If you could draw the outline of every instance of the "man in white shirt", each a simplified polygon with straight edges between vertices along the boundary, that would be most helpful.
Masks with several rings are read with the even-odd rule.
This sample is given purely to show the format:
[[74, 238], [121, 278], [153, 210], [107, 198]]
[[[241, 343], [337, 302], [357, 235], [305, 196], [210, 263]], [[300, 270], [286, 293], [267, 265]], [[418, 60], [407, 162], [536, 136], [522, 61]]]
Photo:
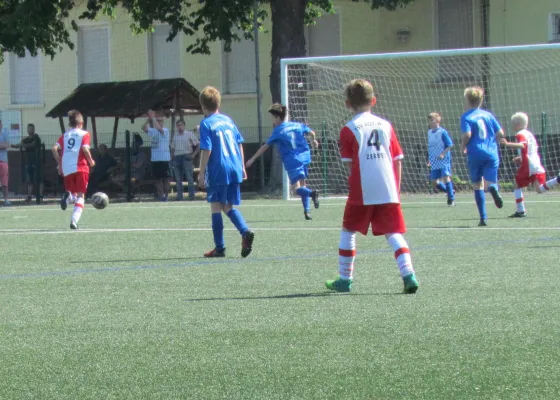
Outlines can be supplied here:
[[156, 117], [156, 113], [152, 110], [148, 110], [148, 120], [142, 125], [142, 130], [150, 136], [152, 143], [151, 150], [152, 173], [156, 181], [156, 186], [158, 197], [162, 202], [166, 202], [167, 200], [170, 187], [169, 182], [169, 163], [171, 159], [169, 145], [170, 135], [168, 129], [164, 127], [164, 120], [163, 116]]
[[171, 147], [171, 152], [177, 188], [177, 201], [183, 200], [183, 178], [186, 174], [188, 184], [189, 200], [194, 200], [195, 194], [195, 189], [193, 173], [193, 160], [199, 152], [199, 141], [192, 131], [185, 131], [185, 122], [179, 119], [176, 123], [177, 131], [172, 140]]
[[4, 198], [4, 205], [7, 206], [11, 205], [11, 203], [8, 199], [8, 182], [9, 178], [8, 159], [8, 153], [7, 149], [11, 146], [10, 145], [8, 138], [9, 133], [7, 129], [3, 129], [2, 122], [0, 119], [0, 185]]

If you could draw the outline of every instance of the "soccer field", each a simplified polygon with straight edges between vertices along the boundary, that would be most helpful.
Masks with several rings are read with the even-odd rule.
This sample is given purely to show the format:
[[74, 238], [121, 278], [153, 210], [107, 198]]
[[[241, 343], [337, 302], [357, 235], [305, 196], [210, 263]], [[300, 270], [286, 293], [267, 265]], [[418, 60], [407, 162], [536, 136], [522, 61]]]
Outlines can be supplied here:
[[227, 259], [202, 259], [203, 252], [213, 247], [207, 203], [168, 203], [112, 204], [101, 212], [87, 205], [78, 232], [68, 229], [70, 214], [54, 206], [4, 208], [0, 212], [2, 260], [0, 274], [0, 399], [432, 399], [555, 399], [560, 391], [560, 291], [557, 284], [560, 237], [560, 196], [551, 195], [527, 195], [527, 219], [507, 219], [514, 210], [514, 198], [507, 196], [502, 211], [489, 204], [489, 227], [477, 229], [478, 215], [471, 195], [458, 197], [457, 207], [447, 208], [444, 197], [411, 197], [403, 199], [409, 242], [421, 289], [414, 295], [401, 295], [402, 284], [393, 256], [384, 239], [358, 236], [355, 281], [351, 294], [327, 293], [323, 281], [337, 277], [339, 231], [344, 200], [324, 200], [311, 221], [304, 221], [299, 201], [245, 201], [241, 209], [256, 235], [253, 252], [246, 260], [240, 257], [240, 237], [226, 218]]

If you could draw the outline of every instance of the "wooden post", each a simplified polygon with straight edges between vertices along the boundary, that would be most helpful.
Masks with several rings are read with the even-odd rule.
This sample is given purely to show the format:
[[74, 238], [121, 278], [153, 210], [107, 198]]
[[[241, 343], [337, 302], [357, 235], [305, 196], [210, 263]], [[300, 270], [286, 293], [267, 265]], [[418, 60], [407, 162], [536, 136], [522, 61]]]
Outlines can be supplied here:
[[98, 139], [97, 132], [96, 121], [95, 117], [91, 117], [92, 122], [93, 138], [94, 147], [97, 148], [98, 146]]
[[116, 146], [117, 134], [119, 119], [119, 117], [115, 117], [114, 125], [113, 130], [113, 134], [112, 138], [111, 149], [115, 149]]
[[65, 132], [65, 129], [63, 117], [60, 116], [59, 119], [60, 126], [62, 134], [66, 133]]

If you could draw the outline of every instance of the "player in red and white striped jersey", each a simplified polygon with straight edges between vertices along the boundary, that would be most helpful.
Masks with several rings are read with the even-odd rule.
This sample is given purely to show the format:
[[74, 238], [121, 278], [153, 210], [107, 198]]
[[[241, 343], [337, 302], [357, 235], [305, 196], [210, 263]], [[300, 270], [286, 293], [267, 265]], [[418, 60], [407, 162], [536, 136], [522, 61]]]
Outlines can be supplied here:
[[339, 279], [326, 281], [327, 288], [342, 292], [350, 291], [353, 279], [354, 261], [356, 252], [355, 239], [357, 231], [366, 236], [371, 225], [373, 236], [384, 235], [393, 249], [404, 285], [404, 293], [415, 293], [418, 287], [407, 243], [402, 235], [406, 230], [400, 204], [400, 188], [402, 151], [393, 128], [389, 122], [371, 113], [371, 108], [376, 101], [371, 84], [367, 80], [357, 79], [350, 82], [345, 88], [346, 106], [354, 112], [354, 117], [340, 132], [340, 148], [342, 159], [348, 170], [349, 194], [345, 209], [339, 247]]
[[509, 217], [513, 218], [526, 217], [526, 212], [522, 188], [532, 185], [537, 193], [542, 193], [548, 191], [552, 187], [557, 185], [560, 180], [560, 176], [546, 182], [546, 171], [542, 165], [538, 151], [538, 144], [536, 139], [532, 133], [527, 129], [528, 125], [528, 115], [522, 112], [518, 112], [511, 117], [512, 128], [516, 133], [515, 137], [518, 143], [509, 142], [504, 138], [500, 142], [508, 148], [518, 149], [520, 155], [514, 158], [514, 162], [519, 166], [515, 179], [515, 188], [514, 193], [516, 200], [516, 212]]
[[62, 135], [52, 149], [53, 155], [57, 163], [58, 171], [64, 178], [65, 191], [62, 197], [60, 205], [62, 210], [66, 210], [68, 203], [74, 203], [74, 208], [71, 219], [70, 225], [71, 229], [77, 229], [79, 220], [83, 211], [85, 201], [84, 196], [87, 191], [87, 187], [89, 178], [89, 168], [94, 166], [95, 164], [90, 152], [90, 133], [82, 129], [83, 125], [83, 117], [80, 112], [73, 110], [68, 113], [70, 129]]

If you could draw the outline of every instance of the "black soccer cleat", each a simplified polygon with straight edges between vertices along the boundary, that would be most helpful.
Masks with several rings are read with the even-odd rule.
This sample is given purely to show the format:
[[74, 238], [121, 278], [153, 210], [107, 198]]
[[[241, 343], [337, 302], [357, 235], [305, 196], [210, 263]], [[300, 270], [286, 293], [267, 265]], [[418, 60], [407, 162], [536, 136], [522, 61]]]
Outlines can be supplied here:
[[78, 226], [76, 222], [75, 221], [71, 221], [70, 226], [71, 229], [74, 230], [78, 230]]
[[204, 255], [205, 258], [221, 258], [226, 256], [225, 252], [225, 248], [221, 249], [217, 249], [215, 248], [206, 253]]
[[319, 191], [317, 190], [313, 190], [311, 194], [311, 198], [313, 202], [315, 209], [318, 209], [320, 205], [319, 198]]
[[478, 225], [479, 227], [483, 227], [487, 226], [487, 220], [485, 219], [481, 219]]
[[517, 211], [515, 213], [510, 215], [509, 218], [521, 218], [526, 217], [526, 213], [525, 212], [521, 212]]
[[451, 207], [454, 206], [455, 206], [455, 204], [454, 200], [448, 199], [447, 201], [447, 205]]
[[242, 239], [242, 244], [241, 255], [244, 259], [245, 258], [251, 254], [252, 250], [252, 246], [254, 239], [255, 233], [250, 230], [248, 230], [243, 234]]
[[492, 197], [497, 208], [501, 209], [503, 206], [503, 200], [498, 191], [493, 185], [492, 187], [490, 187], [488, 191], [489, 191]]
[[306, 220], [312, 220], [312, 219], [311, 215], [307, 212], [304, 212], [305, 221]]
[[68, 200], [71, 194], [67, 191], [65, 191], [62, 196], [60, 202], [60, 206], [63, 211], [65, 211], [67, 208], [68, 204]]

